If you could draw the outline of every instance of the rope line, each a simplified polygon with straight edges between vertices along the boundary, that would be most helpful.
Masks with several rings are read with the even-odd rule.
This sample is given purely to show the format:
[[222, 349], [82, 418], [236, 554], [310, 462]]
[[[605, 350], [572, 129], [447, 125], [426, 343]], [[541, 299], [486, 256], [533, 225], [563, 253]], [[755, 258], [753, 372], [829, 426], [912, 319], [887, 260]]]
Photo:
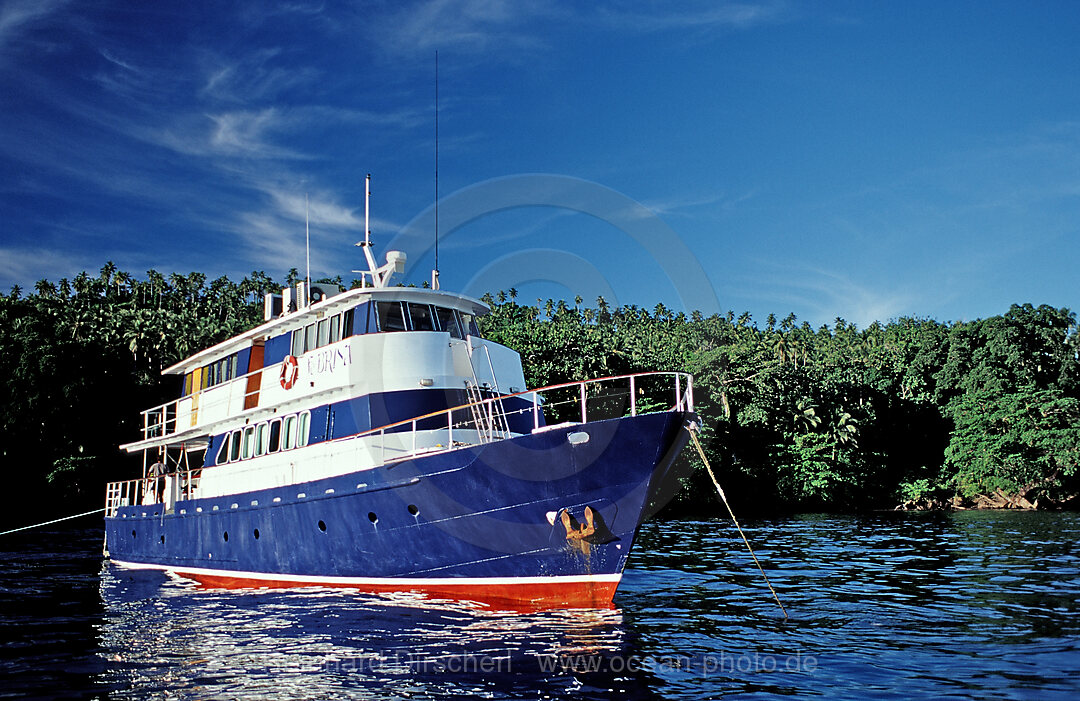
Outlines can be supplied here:
[[95, 510], [79, 514], [68, 516], [37, 524], [22, 527], [2, 532], [0, 532], [0, 536], [21, 531], [57, 523], [63, 521], [99, 513], [105, 511], [107, 507], [103, 507]]
[[783, 612], [786, 620], [788, 615], [776, 592], [764, 571], [730, 506], [724, 492], [714, 474], [696, 435], [698, 429], [688, 428], [689, 433], [714, 485], [717, 490], [746, 546], [765, 581], [776, 602]]

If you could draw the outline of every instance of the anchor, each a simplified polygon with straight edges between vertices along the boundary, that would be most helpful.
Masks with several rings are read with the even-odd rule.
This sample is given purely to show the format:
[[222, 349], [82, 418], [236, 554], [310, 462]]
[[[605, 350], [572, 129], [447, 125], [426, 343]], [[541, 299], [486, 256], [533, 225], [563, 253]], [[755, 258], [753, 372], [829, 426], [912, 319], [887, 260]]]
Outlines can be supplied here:
[[596, 533], [595, 516], [593, 509], [588, 505], [584, 509], [585, 524], [577, 524], [575, 519], [571, 515], [568, 510], [564, 509], [561, 513], [561, 520], [566, 530], [566, 539], [569, 541], [580, 541]]

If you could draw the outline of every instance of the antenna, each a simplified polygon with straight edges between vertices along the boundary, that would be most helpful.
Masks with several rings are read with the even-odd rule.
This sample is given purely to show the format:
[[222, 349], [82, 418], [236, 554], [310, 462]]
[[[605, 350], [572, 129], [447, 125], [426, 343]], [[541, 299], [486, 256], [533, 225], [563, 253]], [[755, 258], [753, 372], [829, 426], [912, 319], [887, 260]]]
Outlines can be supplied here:
[[435, 174], [435, 193], [434, 216], [435, 260], [431, 287], [435, 290], [439, 290], [439, 223], [438, 214], [439, 192], [438, 182], [439, 168], [439, 102], [438, 79], [438, 50], [435, 54]]
[[305, 192], [305, 228], [306, 250], [306, 284], [307, 288], [305, 296], [310, 301], [311, 280], [310, 267], [310, 223], [309, 225], [310, 215], [309, 196]]

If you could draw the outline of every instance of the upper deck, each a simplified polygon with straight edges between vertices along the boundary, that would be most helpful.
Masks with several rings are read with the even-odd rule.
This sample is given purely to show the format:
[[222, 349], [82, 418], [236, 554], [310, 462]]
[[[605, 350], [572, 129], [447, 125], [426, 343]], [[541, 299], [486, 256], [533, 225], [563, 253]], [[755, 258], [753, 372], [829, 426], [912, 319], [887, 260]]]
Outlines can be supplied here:
[[[258, 420], [266, 416], [367, 394], [390, 393], [421, 388], [463, 388], [462, 378], [507, 394], [526, 389], [518, 353], [480, 338], [474, 318], [489, 311], [485, 304], [466, 296], [425, 289], [395, 287], [391, 288], [361, 288], [328, 297], [296, 311], [283, 313], [258, 327], [195, 354], [162, 373], [185, 376], [181, 398], [143, 412], [143, 439], [120, 447], [130, 452], [161, 446], [183, 444], [194, 448], [205, 444], [210, 436], [233, 425]], [[474, 364], [473, 357], [480, 350], [482, 361]]]

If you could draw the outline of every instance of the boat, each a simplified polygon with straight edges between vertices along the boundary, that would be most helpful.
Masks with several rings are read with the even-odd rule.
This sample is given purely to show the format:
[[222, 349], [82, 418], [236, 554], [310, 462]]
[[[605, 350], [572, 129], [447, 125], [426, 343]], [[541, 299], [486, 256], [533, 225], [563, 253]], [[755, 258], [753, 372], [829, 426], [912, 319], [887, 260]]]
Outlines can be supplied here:
[[366, 592], [416, 592], [427, 597], [526, 607], [610, 607], [642, 519], [677, 481], [677, 458], [694, 420], [692, 376], [677, 372], [649, 372], [527, 389], [519, 353], [482, 336], [477, 320], [490, 310], [482, 301], [439, 289], [437, 273], [423, 289], [389, 284], [405, 268], [406, 254], [392, 250], [376, 265], [367, 224], [361, 245], [369, 266], [353, 290], [302, 281], [264, 299], [264, 323], [166, 368], [162, 374], [183, 379], [178, 398], [142, 412], [141, 438], [120, 447], [128, 453], [142, 453], [142, 475], [106, 485], [105, 553], [115, 567], [158, 570], [213, 588], [343, 587]]

